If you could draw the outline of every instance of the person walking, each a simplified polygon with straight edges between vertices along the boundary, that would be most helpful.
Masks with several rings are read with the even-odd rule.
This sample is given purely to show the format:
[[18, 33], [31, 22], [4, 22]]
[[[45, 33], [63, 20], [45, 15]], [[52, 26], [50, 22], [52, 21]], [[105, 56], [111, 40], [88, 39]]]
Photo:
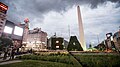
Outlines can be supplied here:
[[10, 48], [9, 51], [9, 56], [10, 56], [9, 60], [11, 60], [12, 56], [12, 48]]
[[4, 55], [3, 59], [4, 61], [7, 57], [8, 52], [8, 48], [6, 46], [4, 49]]
[[14, 47], [12, 50], [12, 55], [11, 53], [12, 59], [14, 59], [15, 51]]

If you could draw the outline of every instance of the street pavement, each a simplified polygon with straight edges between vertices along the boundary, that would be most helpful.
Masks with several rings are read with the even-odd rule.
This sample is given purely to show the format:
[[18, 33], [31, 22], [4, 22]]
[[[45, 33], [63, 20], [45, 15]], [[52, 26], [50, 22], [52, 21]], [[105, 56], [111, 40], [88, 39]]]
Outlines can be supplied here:
[[[0, 57], [0, 65], [13, 63], [20, 62], [22, 62], [22, 60], [13, 60], [15, 59], [12, 60], [11, 61], [9, 56], [4, 60], [3, 61], [4, 54], [1, 54]], [[30, 53], [26, 53], [28, 54], [15, 55], [14, 58], [18, 57], [17, 56], [30, 55]]]
[[1, 62], [0, 65], [9, 64], [13, 63], [22, 62], [22, 60], [9, 60], [11, 61]]
[[[3, 60], [4, 54], [3, 52], [0, 56], [0, 64], [2, 62], [9, 61], [10, 60], [10, 56], [7, 56], [5, 60]], [[14, 57], [15, 59], [17, 55], [15, 55]]]

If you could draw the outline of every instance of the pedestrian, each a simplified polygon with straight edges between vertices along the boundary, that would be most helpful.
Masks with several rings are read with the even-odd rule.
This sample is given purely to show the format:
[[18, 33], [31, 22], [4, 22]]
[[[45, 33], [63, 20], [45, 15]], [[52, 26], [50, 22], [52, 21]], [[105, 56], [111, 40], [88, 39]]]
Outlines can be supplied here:
[[14, 47], [12, 50], [12, 55], [11, 53], [12, 59], [14, 59], [15, 51]]
[[8, 48], [6, 46], [4, 49], [4, 55], [3, 59], [4, 61], [7, 57], [8, 52]]
[[30, 53], [32, 53], [32, 47], [30, 50]]
[[10, 55], [8, 56], [10, 56], [9, 60], [11, 60], [12, 56], [12, 49], [11, 47], [9, 51]]
[[0, 57], [2, 53], [3, 52], [0, 52]]

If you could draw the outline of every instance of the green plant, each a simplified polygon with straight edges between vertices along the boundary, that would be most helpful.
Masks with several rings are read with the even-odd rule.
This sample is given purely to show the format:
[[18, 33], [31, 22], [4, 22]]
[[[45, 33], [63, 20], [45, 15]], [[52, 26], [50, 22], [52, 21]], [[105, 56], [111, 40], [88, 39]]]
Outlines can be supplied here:
[[82, 65], [87, 64], [88, 67], [112, 67], [120, 65], [120, 55], [74, 55], [78, 61], [79, 60], [84, 64]]
[[82, 49], [81, 45], [78, 40], [76, 36], [72, 36], [71, 35], [70, 40], [68, 44], [67, 50], [70, 51], [83, 51], [83, 47]]
[[38, 55], [26, 55], [17, 57], [17, 58], [25, 60], [31, 59], [32, 60], [39, 60], [46, 61], [57, 62], [69, 64], [73, 64], [73, 62], [72, 62], [70, 57], [69, 56], [69, 55], [55, 54], [53, 55], [44, 55], [46, 56]]
[[61, 63], [55, 62], [44, 61], [32, 60], [24, 60], [23, 62], [13, 63], [12, 64], [0, 65], [0, 67], [76, 67], [74, 65]]

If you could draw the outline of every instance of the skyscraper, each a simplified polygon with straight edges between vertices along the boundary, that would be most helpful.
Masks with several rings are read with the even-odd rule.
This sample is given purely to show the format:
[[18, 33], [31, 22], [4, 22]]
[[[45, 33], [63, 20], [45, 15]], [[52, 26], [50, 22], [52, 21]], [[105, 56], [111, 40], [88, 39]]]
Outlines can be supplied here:
[[1, 36], [4, 29], [5, 24], [7, 19], [7, 15], [6, 15], [8, 8], [9, 7], [1, 2], [0, 3], [0, 36]]
[[86, 45], [84, 35], [84, 28], [83, 27], [81, 15], [80, 8], [81, 7], [77, 6], [78, 18], [79, 31], [80, 39], [80, 43], [84, 51], [86, 50]]

